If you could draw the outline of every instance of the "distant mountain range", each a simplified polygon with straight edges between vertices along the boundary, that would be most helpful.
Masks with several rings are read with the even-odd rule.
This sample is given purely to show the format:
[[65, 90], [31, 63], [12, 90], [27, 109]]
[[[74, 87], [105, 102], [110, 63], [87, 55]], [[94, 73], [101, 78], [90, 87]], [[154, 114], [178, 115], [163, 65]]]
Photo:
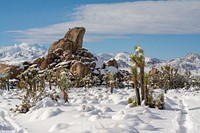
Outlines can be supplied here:
[[46, 54], [47, 50], [47, 49], [44, 45], [36, 44], [31, 44], [24, 43], [20, 44], [17, 44], [13, 46], [1, 47], [0, 50], [0, 63], [3, 63], [13, 65], [17, 65], [25, 61], [32, 61], [37, 58]]
[[[47, 53], [47, 49], [44, 45], [36, 44], [31, 44], [23, 43], [17, 45], [5, 47], [1, 47], [0, 50], [0, 63], [16, 65], [18, 65], [23, 62], [26, 61], [32, 62], [33, 60], [46, 54]], [[145, 59], [146, 65], [145, 70], [148, 71], [153, 67], [160, 68], [160, 67], [168, 64], [174, 67], [178, 68], [180, 73], [184, 73], [186, 69], [190, 70], [191, 71], [193, 75], [197, 75], [200, 76], [200, 56], [199, 54], [195, 54], [189, 53], [191, 54], [188, 54], [184, 57], [171, 60], [167, 61], [155, 58], [151, 58], [147, 57]], [[130, 68], [133, 64], [130, 60], [129, 56], [131, 54], [123, 52], [125, 53], [104, 53], [96, 54], [98, 60], [103, 62], [113, 58], [117, 60], [119, 68], [121, 69], [130, 70]]]
[[[146, 66], [145, 67], [145, 71], [149, 71], [150, 70], [154, 67], [156, 68], [160, 68], [161, 66], [170, 65], [173, 67], [179, 68], [178, 69], [180, 73], [184, 73], [186, 70], [187, 69], [191, 71], [193, 75], [200, 76], [200, 56], [199, 54], [195, 54], [189, 53], [184, 57], [171, 60], [167, 61], [155, 58], [153, 58], [145, 57]], [[133, 64], [130, 59], [130, 54], [126, 53], [115, 53], [117, 54], [111, 53], [103, 53], [95, 55], [97, 56], [99, 60], [105, 61], [112, 58], [116, 59], [118, 63], [119, 68], [121, 69], [130, 70], [130, 68]]]

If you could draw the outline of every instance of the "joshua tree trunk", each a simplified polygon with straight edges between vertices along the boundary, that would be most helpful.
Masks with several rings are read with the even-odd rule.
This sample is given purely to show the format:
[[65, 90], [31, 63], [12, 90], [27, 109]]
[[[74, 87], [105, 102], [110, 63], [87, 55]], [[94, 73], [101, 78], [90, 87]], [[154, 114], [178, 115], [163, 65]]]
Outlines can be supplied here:
[[142, 101], [145, 100], [145, 96], [144, 83], [144, 67], [140, 67], [140, 81], [141, 89]]
[[68, 95], [66, 91], [64, 90], [62, 90], [62, 93], [65, 103], [68, 102]]
[[144, 94], [145, 100], [144, 98], [145, 102], [145, 105], [149, 104], [148, 103], [148, 89], [146, 84], [144, 87], [145, 94], [144, 92]]
[[51, 91], [52, 89], [51, 80], [49, 80], [49, 87]]
[[33, 83], [33, 89], [35, 93], [37, 91], [37, 87], [36, 83]]
[[110, 81], [110, 93], [113, 93], [114, 84], [113, 81]]
[[137, 103], [139, 105], [141, 105], [140, 97], [140, 93], [137, 83], [137, 81], [134, 81], [135, 90]]
[[9, 91], [10, 90], [9, 83], [9, 78], [7, 81], [7, 90]]
[[32, 84], [31, 83], [27, 83], [29, 84], [29, 91], [32, 92]]

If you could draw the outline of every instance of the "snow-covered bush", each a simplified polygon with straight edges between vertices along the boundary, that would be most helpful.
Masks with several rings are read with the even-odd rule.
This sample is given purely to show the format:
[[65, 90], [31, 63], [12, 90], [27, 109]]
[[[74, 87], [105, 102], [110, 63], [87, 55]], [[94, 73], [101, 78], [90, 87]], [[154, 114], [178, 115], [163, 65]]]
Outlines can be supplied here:
[[65, 102], [68, 102], [68, 90], [70, 86], [70, 81], [68, 77], [68, 74], [66, 70], [63, 70], [60, 74], [60, 76], [59, 81], [63, 97]]
[[148, 100], [148, 104], [150, 108], [153, 108], [164, 109], [164, 95], [163, 91], [159, 90], [161, 91], [157, 91], [151, 90], [149, 91]]
[[136, 97], [131, 97], [129, 98], [128, 99], [128, 106], [130, 107], [134, 107], [138, 106], [138, 104], [136, 100]]

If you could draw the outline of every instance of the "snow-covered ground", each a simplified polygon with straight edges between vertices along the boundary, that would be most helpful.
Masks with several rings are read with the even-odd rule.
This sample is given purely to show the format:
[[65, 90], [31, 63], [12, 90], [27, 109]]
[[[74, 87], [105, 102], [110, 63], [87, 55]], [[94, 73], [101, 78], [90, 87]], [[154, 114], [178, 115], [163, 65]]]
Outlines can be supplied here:
[[64, 104], [62, 100], [55, 102], [48, 98], [45, 98], [34, 107], [26, 114], [14, 114], [8, 109], [15, 107], [15, 105], [20, 103], [19, 96], [21, 92], [14, 90], [11, 92], [1, 91], [0, 100], [0, 133], [66, 133], [136, 133], [200, 133], [200, 121], [199, 117], [200, 111], [200, 95], [199, 91], [173, 90], [168, 91], [165, 95], [165, 109], [161, 110], [150, 108], [144, 106], [132, 108], [127, 107], [127, 99], [135, 94], [133, 89], [115, 89], [113, 94], [108, 93], [106, 88], [94, 88], [86, 89], [82, 88], [78, 89], [73, 88], [69, 92], [69, 103]]

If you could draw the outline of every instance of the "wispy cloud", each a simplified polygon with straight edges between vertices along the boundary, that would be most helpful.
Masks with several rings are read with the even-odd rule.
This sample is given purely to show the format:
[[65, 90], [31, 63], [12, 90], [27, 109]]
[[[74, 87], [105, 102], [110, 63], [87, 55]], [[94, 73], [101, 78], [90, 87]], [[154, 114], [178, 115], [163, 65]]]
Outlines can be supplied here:
[[[176, 0], [170, 0], [166, 1], [149, 1], [131, 2], [108, 4], [94, 4], [84, 5], [77, 7], [72, 15], [73, 17], [73, 21], [51, 25], [45, 27], [23, 30], [11, 31], [17, 33], [17, 41], [21, 42], [42, 43], [49, 43], [63, 36], [68, 29], [68, 28], [76, 26], [82, 26], [86, 27], [87, 31], [87, 35], [84, 41], [93, 41], [108, 38], [118, 38], [123, 37], [128, 34], [200, 34], [200, 0], [184, 0], [180, 1]], [[101, 36], [98, 35], [101, 34]]]

